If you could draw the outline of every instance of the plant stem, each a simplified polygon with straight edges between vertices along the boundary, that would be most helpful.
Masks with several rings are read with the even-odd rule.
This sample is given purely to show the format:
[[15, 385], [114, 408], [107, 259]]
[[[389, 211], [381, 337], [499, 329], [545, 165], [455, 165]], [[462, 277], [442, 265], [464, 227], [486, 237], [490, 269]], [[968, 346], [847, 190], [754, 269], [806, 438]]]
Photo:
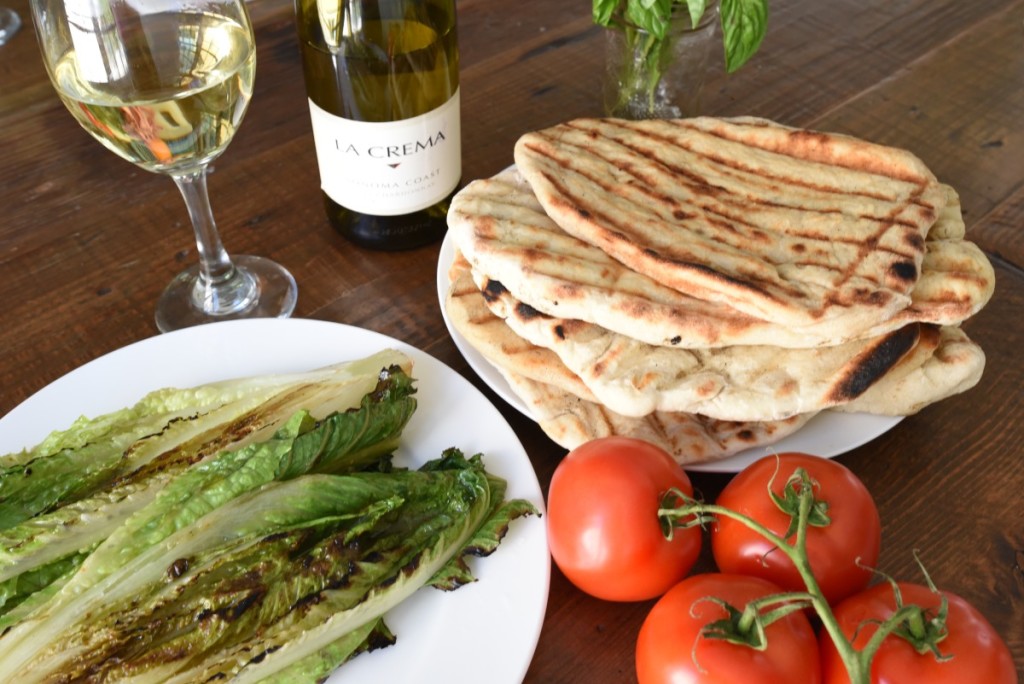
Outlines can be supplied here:
[[[677, 491], [673, 499], [685, 504], [677, 507], [664, 506], [658, 510], [659, 517], [672, 521], [684, 521], [682, 525], [703, 524], [721, 516], [736, 520], [761, 536], [790, 559], [804, 582], [807, 590], [806, 594], [795, 593], [775, 595], [759, 602], [759, 606], [797, 600], [809, 601], [832, 640], [848, 674], [851, 684], [870, 684], [870, 663], [884, 640], [903, 623], [910, 621], [913, 630], [913, 621], [920, 618], [920, 611], [914, 606], [903, 606], [878, 626], [875, 632], [859, 652], [843, 632], [812, 571], [806, 548], [810, 514], [815, 502], [812, 488], [802, 488], [800, 496], [797, 517], [797, 524], [793, 544], [753, 519], [723, 506], [702, 503]], [[754, 614], [747, 616], [746, 611], [741, 620], [741, 626], [750, 627]]]
[[625, 46], [618, 78], [619, 86], [615, 111], [619, 113], [629, 112], [638, 103], [642, 102], [648, 115], [656, 110], [657, 89], [663, 75], [662, 60], [669, 38], [659, 40], [655, 35], [627, 23], [619, 29], [622, 33]]

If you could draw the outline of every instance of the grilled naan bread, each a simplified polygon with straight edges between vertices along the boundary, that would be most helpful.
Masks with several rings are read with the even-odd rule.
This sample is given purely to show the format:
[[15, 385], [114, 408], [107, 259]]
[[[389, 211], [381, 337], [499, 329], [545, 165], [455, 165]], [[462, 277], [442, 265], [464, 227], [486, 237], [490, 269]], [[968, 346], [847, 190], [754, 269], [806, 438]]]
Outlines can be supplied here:
[[703, 416], [681, 413], [655, 412], [639, 418], [620, 415], [602, 405], [581, 380], [565, 367], [553, 352], [536, 346], [519, 337], [500, 319], [491, 312], [470, 276], [468, 265], [457, 257], [449, 273], [451, 283], [445, 303], [448, 318], [454, 328], [502, 374], [512, 390], [523, 402], [546, 434], [563, 447], [571, 449], [594, 438], [616, 435], [643, 439], [661, 446], [683, 464], [700, 463], [721, 459], [749, 448], [769, 445], [800, 429], [815, 414], [805, 414], [778, 421], [741, 422], [716, 420]]
[[736, 346], [713, 349], [683, 349], [653, 346], [583, 321], [551, 317], [515, 300], [500, 284], [483, 276], [477, 283], [493, 313], [502, 318], [515, 334], [538, 346], [550, 349], [593, 393], [603, 405], [625, 416], [642, 416], [655, 411], [698, 413], [722, 420], [777, 420], [850, 402], [866, 391], [918, 345], [922, 324], [912, 324], [883, 335], [833, 346], [804, 349], [787, 349], [765, 346]]
[[587, 321], [653, 345], [689, 348], [707, 348], [737, 345], [768, 345], [797, 348], [839, 344], [856, 338], [882, 335], [917, 321], [953, 326], [978, 311], [991, 298], [995, 275], [989, 262], [976, 246], [963, 240], [964, 227], [955, 191], [943, 185], [947, 201], [927, 239], [921, 275], [910, 294], [910, 305], [866, 330], [841, 329], [824, 320], [802, 327], [777, 324], [754, 318], [729, 306], [687, 296], [621, 264], [600, 250], [566, 233], [548, 217], [529, 186], [514, 166], [490, 179], [473, 181], [455, 196], [448, 217], [450, 237], [475, 268], [503, 284], [515, 298], [548, 315]]
[[623, 416], [641, 417], [655, 411], [698, 413], [724, 421], [774, 421], [827, 408], [887, 415], [910, 415], [932, 403], [970, 389], [979, 381], [985, 364], [984, 352], [960, 328], [917, 324], [869, 341], [809, 350], [790, 350], [761, 347], [738, 347], [716, 350], [687, 350], [653, 347], [582, 322], [550, 318], [513, 301], [494, 284], [481, 293], [464, 272], [452, 284], [446, 305], [455, 326], [491, 363], [605, 406]]
[[515, 149], [516, 165], [493, 178], [472, 182], [455, 196], [447, 220], [456, 251], [445, 306], [449, 321], [503, 375], [549, 436], [567, 449], [605, 435], [631, 435], [659, 444], [685, 463], [717, 459], [754, 446], [771, 444], [799, 428], [821, 409], [906, 416], [979, 382], [985, 355], [957, 326], [985, 306], [994, 289], [994, 272], [986, 256], [966, 239], [958, 196], [910, 153], [846, 137], [793, 129], [763, 120], [698, 118], [678, 121], [578, 120], [522, 136]]
[[626, 436], [645, 440], [664, 449], [683, 465], [709, 462], [730, 456], [746, 449], [773, 444], [801, 428], [814, 415], [804, 414], [780, 421], [760, 422], [735, 422], [715, 420], [703, 416], [683, 413], [654, 413], [639, 419], [619, 415], [599, 404], [585, 400], [556, 387], [499, 368], [514, 392], [522, 399], [546, 434], [555, 442], [567, 449], [572, 449], [590, 440], [610, 436]]
[[972, 388], [980, 381], [986, 362], [984, 351], [959, 328], [948, 326], [940, 328], [925, 326], [922, 331], [922, 339], [919, 344], [878, 382], [853, 401], [834, 408], [846, 412], [865, 412], [882, 415], [911, 415], [931, 404]]
[[790, 128], [758, 118], [719, 119], [704, 117], [684, 120], [648, 120], [580, 119], [522, 136], [515, 146], [515, 162], [549, 216], [568, 233], [596, 247], [633, 270], [691, 297], [723, 304], [745, 315], [786, 326], [805, 327], [825, 322], [842, 336], [855, 336], [906, 309], [921, 272], [927, 234], [944, 207], [948, 195], [927, 167], [911, 153], [844, 136]]

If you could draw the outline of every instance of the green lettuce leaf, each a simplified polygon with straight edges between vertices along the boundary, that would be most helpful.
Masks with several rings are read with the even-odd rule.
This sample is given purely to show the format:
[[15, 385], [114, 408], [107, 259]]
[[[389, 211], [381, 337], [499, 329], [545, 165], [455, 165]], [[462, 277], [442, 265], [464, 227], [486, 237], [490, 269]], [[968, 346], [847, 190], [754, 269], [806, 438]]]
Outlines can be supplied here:
[[272, 482], [229, 501], [139, 553], [131, 561], [68, 599], [59, 611], [20, 624], [18, 639], [0, 638], [0, 679], [7, 681], [43, 681], [59, 672], [61, 677], [131, 678], [133, 682], [187, 682], [229, 677], [234, 681], [301, 681], [304, 676], [319, 676], [368, 645], [367, 635], [380, 633], [374, 626], [384, 613], [431, 580], [452, 558], [490, 534], [481, 534], [480, 529], [499, 530], [506, 524], [489, 519], [524, 507], [500, 505], [505, 483], [485, 473], [479, 457], [467, 460], [451, 449], [442, 458], [418, 471], [340, 475], [306, 475], [284, 482]]
[[307, 411], [298, 411], [270, 440], [223, 452], [190, 465], [190, 459], [177, 459], [173, 467], [149, 472], [146, 477], [120, 482], [114, 488], [0, 532], [0, 618], [5, 626], [16, 627], [4, 642], [14, 643], [22, 632], [19, 622], [38, 617], [21, 609], [15, 618], [3, 614], [45, 585], [34, 576], [73, 559], [79, 570], [68, 578], [58, 572], [62, 586], [46, 601], [30, 602], [41, 615], [51, 613], [131, 560], [135, 556], [233, 498], [273, 480], [289, 479], [310, 471], [343, 472], [359, 470], [385, 462], [416, 407], [414, 383], [401, 367], [396, 366], [374, 373], [374, 390], [365, 394], [358, 407], [330, 415], [317, 423]]
[[406, 355], [388, 349], [367, 358], [305, 373], [272, 375], [213, 383], [190, 389], [161, 389], [146, 396], [134, 406], [90, 419], [83, 417], [66, 429], [54, 432], [34, 448], [0, 456], [0, 531], [68, 503], [77, 501], [126, 477], [138, 477], [150, 469], [162, 469], [175, 460], [199, 458], [236, 444], [265, 439], [281, 422], [301, 407], [318, 416], [349, 408], [374, 387], [378, 370], [399, 364], [408, 372], [412, 366]]

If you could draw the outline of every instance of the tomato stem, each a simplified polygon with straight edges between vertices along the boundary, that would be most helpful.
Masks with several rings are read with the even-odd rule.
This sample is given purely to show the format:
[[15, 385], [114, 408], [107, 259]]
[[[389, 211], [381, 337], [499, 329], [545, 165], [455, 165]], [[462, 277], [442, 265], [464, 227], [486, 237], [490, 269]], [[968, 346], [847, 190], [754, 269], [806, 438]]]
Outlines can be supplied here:
[[664, 495], [657, 515], [671, 541], [673, 529], [712, 524], [720, 517], [730, 518], [752, 529], [792, 561], [808, 592], [779, 593], [753, 601], [741, 611], [709, 597], [726, 608], [730, 616], [707, 627], [706, 636], [743, 644], [755, 648], [765, 648], [764, 629], [786, 614], [811, 605], [843, 661], [851, 684], [870, 684], [870, 662], [888, 636], [895, 635], [908, 641], [921, 653], [931, 652], [938, 659], [948, 658], [939, 651], [938, 644], [946, 635], [947, 600], [935, 587], [925, 567], [918, 560], [930, 588], [941, 597], [939, 611], [932, 617], [920, 606], [904, 604], [897, 584], [889, 578], [896, 600], [896, 610], [885, 621], [870, 623], [877, 628], [859, 651], [845, 635], [815, 578], [807, 552], [807, 527], [829, 524], [827, 503], [814, 499], [815, 482], [802, 468], [786, 481], [783, 496], [770, 495], [775, 504], [793, 519], [783, 537], [752, 518], [722, 506], [703, 503], [674, 488]]
[[[804, 582], [807, 589], [806, 594], [798, 594], [801, 600], [810, 603], [830, 636], [847, 671], [851, 684], [870, 684], [870, 661], [885, 635], [871, 648], [858, 652], [842, 631], [811, 569], [806, 549], [807, 533], [811, 511], [816, 506], [812, 487], [803, 487], [799, 494], [796, 519], [795, 537], [792, 544], [765, 526], [746, 516], [723, 506], [703, 503], [678, 491], [673, 494], [681, 504], [670, 511], [665, 509], [659, 510], [659, 515], [676, 520], [692, 521], [682, 524], [689, 526], [699, 519], [703, 525], [721, 515], [738, 521], [763, 537], [791, 560]], [[879, 626], [878, 632], [890, 633], [898, 623], [893, 615], [892, 625], [883, 624]], [[796, 606], [801, 609], [807, 603], [801, 603]]]
[[750, 601], [742, 611], [720, 599], [712, 596], [703, 599], [718, 604], [726, 611], [727, 617], [707, 624], [701, 632], [706, 637], [718, 639], [762, 651], [767, 647], [766, 630], [768, 626], [795, 611], [804, 609], [812, 598], [809, 594], [798, 592], [775, 594]]
[[[917, 605], [904, 605], [897, 583], [887, 577], [895, 593], [896, 610], [887, 620], [873, 623], [877, 628], [859, 652], [844, 634], [812, 571], [806, 548], [808, 528], [829, 523], [826, 503], [815, 498], [813, 480], [801, 468], [787, 482], [785, 495], [771, 497], [782, 510], [793, 517], [789, 528], [783, 537], [752, 518], [722, 506], [704, 503], [677, 489], [670, 490], [663, 496], [658, 514], [669, 539], [673, 529], [712, 524], [720, 517], [732, 518], [761, 536], [789, 558], [802, 578], [807, 591], [777, 594], [750, 602], [742, 612], [725, 605], [731, 617], [708, 626], [707, 636], [744, 644], [753, 648], [764, 648], [764, 628], [788, 613], [811, 606], [817, 614], [843, 662], [851, 684], [870, 684], [870, 668], [872, 660], [886, 638], [894, 634], [909, 641], [921, 654], [929, 651], [939, 660], [948, 658], [940, 653], [937, 644], [946, 636], [947, 600], [943, 595], [938, 614], [932, 619]], [[939, 593], [922, 565], [929, 588]], [[763, 611], [768, 606], [779, 606], [771, 610]]]
[[790, 527], [783, 536], [788, 540], [795, 533], [799, 518], [799, 508], [807, 498], [803, 493], [811, 490], [810, 507], [806, 517], [808, 526], [825, 527], [832, 523], [828, 512], [829, 506], [827, 502], [814, 497], [813, 493], [816, 483], [804, 468], [797, 468], [790, 476], [784, 486], [782, 495], [777, 494], [772, 487], [778, 472], [777, 468], [768, 484], [768, 495], [779, 510], [790, 518]]

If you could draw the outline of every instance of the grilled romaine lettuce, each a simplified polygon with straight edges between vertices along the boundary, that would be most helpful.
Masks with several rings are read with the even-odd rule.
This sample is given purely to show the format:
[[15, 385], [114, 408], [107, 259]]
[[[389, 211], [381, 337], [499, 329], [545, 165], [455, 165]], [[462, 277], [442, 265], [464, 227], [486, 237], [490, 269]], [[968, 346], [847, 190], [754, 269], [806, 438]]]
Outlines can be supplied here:
[[[231, 496], [273, 479], [286, 479], [305, 472], [345, 472], [361, 468], [393, 450], [415, 407], [413, 381], [402, 366], [379, 367], [379, 362], [400, 361], [408, 368], [408, 358], [393, 351], [319, 373], [326, 386], [317, 390], [307, 383], [314, 375], [306, 374], [301, 384], [286, 392], [287, 399], [268, 402], [259, 410], [245, 413], [248, 424], [283, 425], [271, 439], [264, 442], [238, 441], [231, 445], [234, 450], [212, 451], [225, 440], [212, 435], [213, 427], [205, 428], [203, 438], [174, 446], [157, 458], [84, 497], [0, 531], [0, 616], [26, 597], [19, 587], [28, 583], [20, 578], [27, 573], [60, 575], [45, 569], [92, 549], [112, 535], [142, 535], [136, 543], [148, 543], [153, 534], [169, 534], [168, 526], [182, 525]], [[335, 410], [318, 423], [305, 408], [286, 417], [276, 413], [286, 408], [295, 411], [299, 398], [300, 394], [322, 416], [324, 411]], [[153, 530], [153, 510], [179, 509], [175, 518], [158, 517], [164, 530]], [[263, 386], [285, 386], [268, 378]], [[243, 383], [244, 387], [257, 384], [251, 379]], [[331, 391], [343, 396], [327, 399]], [[104, 555], [111, 543], [99, 548]]]
[[379, 617], [466, 554], [492, 551], [511, 518], [531, 511], [529, 504], [504, 504], [504, 482], [485, 473], [480, 456], [467, 460], [454, 448], [417, 471], [367, 472], [348, 475], [306, 475], [284, 482], [273, 481], [219, 506], [160, 541], [137, 551], [136, 555], [67, 598], [57, 611], [41, 610], [0, 639], [0, 680], [18, 682], [129, 679], [134, 682], [252, 681], [313, 682], [366, 644], [367, 635], [380, 634]]
[[[258, 388], [276, 387], [276, 395], [253, 410], [247, 399], [245, 418], [225, 427], [237, 437], [242, 423], [256, 430], [249, 435], [264, 433], [266, 427], [285, 424], [268, 441], [254, 442], [247, 438], [234, 441], [215, 434], [216, 423], [206, 414], [194, 420], [205, 425], [188, 431], [202, 436], [168, 444], [167, 433], [137, 441], [124, 454], [155, 453], [155, 443], [162, 443], [168, 450], [108, 483], [108, 488], [94, 488], [90, 495], [0, 530], [0, 629], [17, 623], [25, 608], [13, 616], [5, 614], [44, 586], [66, 582], [73, 570], [102, 542], [97, 559], [74, 577], [79, 584], [111, 564], [104, 556], [117, 547], [122, 557], [130, 557], [131, 547], [121, 548], [116, 539], [134, 536], [136, 545], [149, 544], [231, 497], [271, 479], [285, 479], [306, 472], [345, 472], [362, 468], [391, 452], [416, 408], [410, 358], [392, 350], [357, 361], [306, 374], [224, 382], [179, 393], [164, 389], [149, 396], [162, 397], [160, 407], [167, 408], [167, 396], [235, 396]], [[115, 421], [103, 417], [79, 434], [78, 440], [95, 438]], [[300, 398], [320, 416], [333, 410], [318, 424], [305, 409], [286, 417], [280, 412], [297, 408]], [[44, 462], [52, 446], [36, 446], [28, 463]], [[67, 445], [74, 441], [69, 430], [51, 435], [47, 442]], [[122, 412], [118, 412], [120, 433], [138, 433]], [[176, 510], [175, 517], [156, 516], [163, 528], [155, 528], [154, 511]], [[0, 500], [10, 510], [24, 510], [16, 501]], [[22, 477], [31, 470], [8, 470], [4, 476]], [[221, 418], [230, 413], [223, 404], [215, 413]], [[227, 442], [234, 450], [212, 451]], [[393, 361], [398, 363], [389, 367], [378, 366]]]
[[0, 457], [0, 531], [62, 506], [89, 496], [127, 478], [134, 479], [182, 461], [190, 463], [223, 449], [266, 438], [298, 409], [305, 409], [317, 418], [358, 405], [362, 397], [374, 388], [380, 369], [399, 365], [409, 374], [412, 364], [405, 354], [389, 349], [360, 360], [340, 364], [305, 373], [272, 375], [225, 381], [188, 389], [162, 389], [151, 393], [131, 407], [93, 418], [80, 418], [70, 428], [52, 433], [36, 447]]

